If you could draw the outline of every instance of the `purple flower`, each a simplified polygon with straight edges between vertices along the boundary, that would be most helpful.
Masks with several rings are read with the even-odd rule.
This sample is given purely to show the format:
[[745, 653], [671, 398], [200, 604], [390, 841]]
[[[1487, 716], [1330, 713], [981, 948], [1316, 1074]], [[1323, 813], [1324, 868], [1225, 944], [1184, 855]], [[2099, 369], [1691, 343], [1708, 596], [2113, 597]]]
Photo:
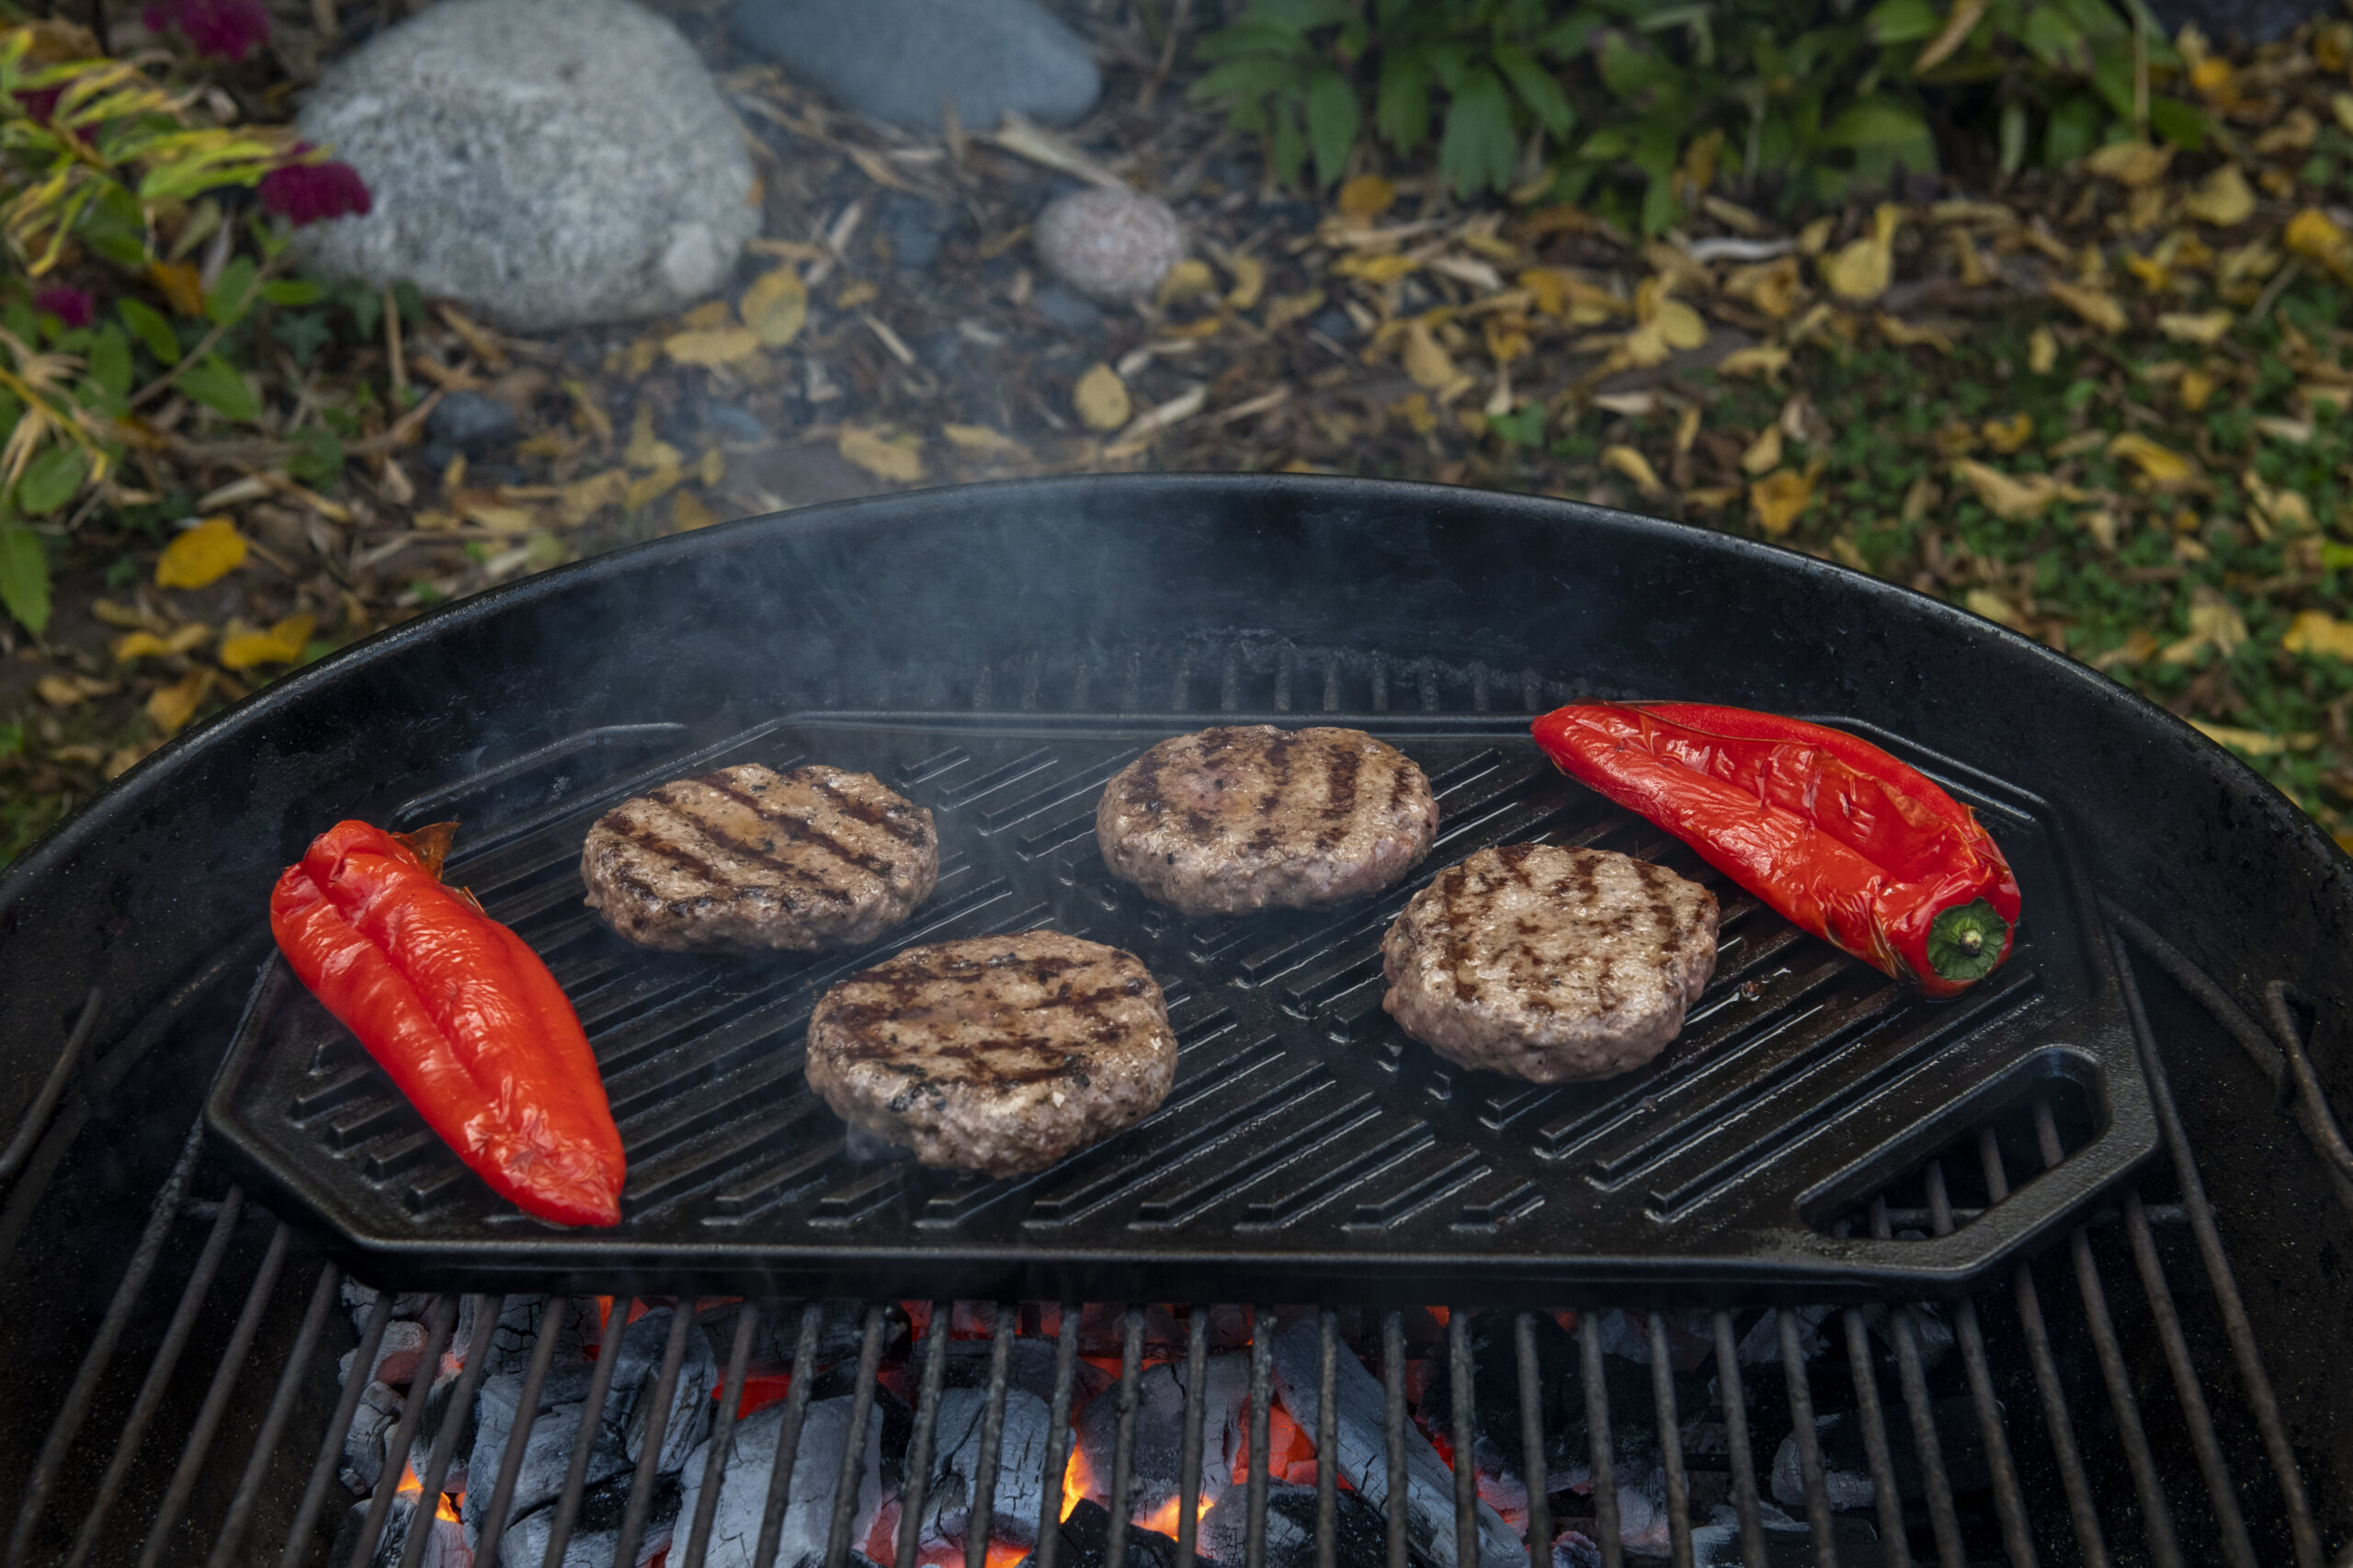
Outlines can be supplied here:
[[64, 88], [61, 86], [38, 89], [20, 89], [15, 95], [26, 114], [36, 124], [46, 127], [51, 124]]
[[324, 220], [367, 214], [372, 206], [369, 191], [357, 170], [346, 162], [331, 161], [324, 163], [282, 166], [262, 177], [256, 189], [264, 208], [297, 227]]
[[88, 327], [94, 320], [95, 301], [89, 292], [69, 285], [55, 285], [37, 291], [33, 298], [34, 309], [56, 316], [68, 330]]
[[142, 19], [151, 32], [160, 33], [176, 28], [200, 55], [241, 62], [249, 52], [268, 41], [271, 32], [268, 15], [260, 0], [161, 0], [143, 8]]

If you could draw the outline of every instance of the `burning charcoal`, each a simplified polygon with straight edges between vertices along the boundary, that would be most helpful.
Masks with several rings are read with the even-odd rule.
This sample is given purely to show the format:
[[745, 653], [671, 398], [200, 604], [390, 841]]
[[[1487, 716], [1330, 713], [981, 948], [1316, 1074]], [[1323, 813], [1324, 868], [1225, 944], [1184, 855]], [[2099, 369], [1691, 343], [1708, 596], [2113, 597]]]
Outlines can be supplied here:
[[[1389, 1487], [1383, 1387], [1352, 1353], [1337, 1357], [1337, 1469], [1376, 1510], [1385, 1511]], [[1409, 1426], [1405, 1435], [1407, 1487], [1406, 1514], [1408, 1544], [1418, 1558], [1439, 1568], [1455, 1568], [1455, 1530], [1452, 1472], [1419, 1432]], [[1290, 1415], [1307, 1431], [1315, 1431], [1321, 1360], [1319, 1330], [1313, 1319], [1305, 1319], [1276, 1337], [1272, 1348], [1275, 1385]], [[1514, 1568], [1526, 1555], [1519, 1541], [1491, 1506], [1479, 1505], [1480, 1568]]]
[[[798, 1448], [779, 1553], [771, 1568], [811, 1568], [824, 1560], [851, 1415], [851, 1399], [844, 1397], [813, 1402], [808, 1408]], [[734, 1427], [734, 1450], [723, 1477], [705, 1568], [750, 1568], [761, 1525], [767, 1487], [789, 1404], [782, 1402], [758, 1411]], [[851, 1563], [865, 1561], [855, 1548], [866, 1540], [881, 1508], [884, 1477], [881, 1405], [890, 1396], [878, 1390], [878, 1408], [869, 1418], [857, 1516], [853, 1523]], [[682, 1474], [681, 1517], [693, 1518], [709, 1461], [710, 1445], [706, 1440], [688, 1456]]]
[[[1317, 1496], [1315, 1487], [1279, 1483], [1269, 1485], [1265, 1539], [1266, 1568], [1313, 1568], [1317, 1560], [1315, 1536]], [[1341, 1489], [1336, 1498], [1336, 1562], [1366, 1565], [1382, 1561], [1386, 1551], [1386, 1518], [1358, 1493]], [[1247, 1514], [1245, 1491], [1234, 1487], [1225, 1499], [1201, 1516], [1199, 1526], [1200, 1555], [1236, 1568], [1245, 1561]]]
[[[1834, 1508], [1867, 1508], [1873, 1505], [1875, 1491], [1858, 1415], [1843, 1412], [1816, 1420], [1827, 1488]], [[1967, 1493], [1991, 1487], [1991, 1473], [1972, 1402], [1963, 1395], [1931, 1402], [1930, 1412], [1947, 1479], [1955, 1492]], [[1921, 1469], [1915, 1455], [1908, 1414], [1899, 1396], [1882, 1392], [1892, 1468], [1899, 1494], [1907, 1503], [1924, 1502], [1927, 1494]], [[1802, 1474], [1794, 1435], [1784, 1440], [1773, 1461], [1772, 1488], [1775, 1497], [1787, 1506], [1803, 1507]]]
[[[1692, 1540], [1695, 1568], [1740, 1568], [1738, 1512], [1727, 1506], [1716, 1505], [1707, 1524], [1693, 1527]], [[1807, 1526], [1769, 1505], [1760, 1502], [1757, 1514], [1766, 1536], [1769, 1568], [1798, 1568], [1813, 1563]], [[1841, 1560], [1852, 1564], [1852, 1555]], [[1598, 1564], [1597, 1550], [1592, 1562]]]
[[[1133, 1443], [1131, 1518], [1149, 1519], [1165, 1511], [1173, 1520], [1181, 1477], [1186, 1367], [1182, 1360], [1154, 1365], [1140, 1375]], [[1212, 1505], [1224, 1495], [1245, 1444], [1249, 1362], [1246, 1353], [1211, 1355], [1205, 1362], [1201, 1499]], [[1116, 1450], [1118, 1401], [1108, 1397], [1093, 1400], [1086, 1408], [1076, 1431], [1088, 1496], [1107, 1506]]]
[[[1863, 1447], [1854, 1415], [1841, 1414], [1817, 1419], [1816, 1427], [1823, 1452], [1824, 1486], [1832, 1509], [1867, 1509], [1874, 1505], [1875, 1485], [1867, 1469]], [[1802, 1461], [1795, 1433], [1785, 1438], [1776, 1454], [1771, 1471], [1771, 1490], [1776, 1500], [1787, 1506], [1802, 1509], [1805, 1504]]]
[[1555, 1539], [1552, 1553], [1552, 1568], [1600, 1568], [1603, 1561], [1598, 1546], [1586, 1535], [1574, 1528], [1563, 1530]]
[[346, 1437], [340, 1476], [348, 1490], [362, 1495], [370, 1494], [382, 1472], [386, 1437], [398, 1417], [402, 1394], [386, 1383], [371, 1382], [363, 1392]]
[[[1742, 1364], [1772, 1364], [1779, 1362], [1781, 1348], [1777, 1312], [1766, 1312], [1736, 1345], [1735, 1357]], [[1830, 1307], [1811, 1307], [1797, 1310], [1801, 1351], [1808, 1361], [1824, 1351], [1827, 1343], [1817, 1326], [1830, 1315]]]
[[[614, 1568], [633, 1475], [622, 1475], [584, 1492], [579, 1513], [563, 1555], [563, 1568]], [[669, 1550], [680, 1515], [681, 1493], [675, 1478], [662, 1477], [655, 1481], [644, 1531], [632, 1568], [646, 1568]], [[498, 1568], [540, 1568], [552, 1530], [554, 1509], [545, 1507], [514, 1522], [500, 1541]]]
[[[519, 1376], [529, 1365], [546, 1312], [561, 1313], [562, 1322], [553, 1366], [593, 1358], [597, 1321], [594, 1299], [554, 1296], [517, 1296], [508, 1298], [497, 1322], [489, 1334], [485, 1345], [485, 1379], [509, 1373]], [[470, 1335], [464, 1347], [471, 1348]]]
[[[563, 1488], [582, 1419], [582, 1403], [544, 1403], [526, 1439], [525, 1455], [518, 1471], [510, 1516], [514, 1519], [553, 1502]], [[510, 1441], [520, 1376], [483, 1385], [478, 1397], [476, 1441], [468, 1466], [469, 1474], [485, 1482], [470, 1489], [466, 1498], [470, 1536], [478, 1538], [481, 1520], [475, 1509], [488, 1507], [506, 1441]], [[586, 1483], [593, 1486], [633, 1470], [616, 1436], [600, 1426], [586, 1473]]]
[[[426, 1331], [423, 1324], [413, 1322], [395, 1321], [387, 1324], [368, 1380], [405, 1387], [413, 1377], [426, 1344]], [[339, 1381], [347, 1382], [353, 1373], [353, 1364], [358, 1354], [357, 1348], [345, 1354], [339, 1363]]]
[[[473, 1554], [460, 1523], [443, 1510], [438, 1510], [426, 1519], [432, 1532], [420, 1561], [421, 1568], [472, 1568]], [[413, 1490], [400, 1493], [394, 1499], [369, 1562], [371, 1568], [395, 1568], [401, 1561], [421, 1494]], [[347, 1562], [360, 1538], [371, 1505], [365, 1501], [352, 1505], [340, 1524], [329, 1562]]]
[[[671, 1308], [657, 1308], [626, 1327], [603, 1417], [605, 1428], [615, 1435], [631, 1464], [639, 1457], [653, 1413], [652, 1395], [658, 1380], [673, 1318]], [[687, 1338], [656, 1470], [674, 1474], [707, 1433], [713, 1412], [711, 1393], [719, 1380], [718, 1367], [706, 1335], [692, 1332]]]
[[1616, 1493], [1619, 1510], [1620, 1544], [1627, 1551], [1650, 1556], [1665, 1556], [1670, 1552], [1671, 1540], [1664, 1470], [1656, 1465], [1638, 1470], [1619, 1469], [1616, 1473]]
[[[1473, 1395], [1478, 1462], [1486, 1474], [1519, 1479], [1524, 1468], [1514, 1312], [1486, 1312], [1472, 1319]], [[1546, 1314], [1532, 1314], [1550, 1491], [1584, 1481], [1590, 1457], [1581, 1347], [1576, 1338]], [[1631, 1468], [1656, 1461], [1655, 1402], [1648, 1366], [1605, 1351], [1603, 1366], [1615, 1456]], [[1429, 1379], [1418, 1408], [1428, 1429], [1444, 1437], [1450, 1430], [1452, 1408], [1449, 1360], [1441, 1354], [1431, 1358]], [[1688, 1413], [1703, 1412], [1710, 1401], [1704, 1381], [1696, 1374], [1678, 1373], [1676, 1380], [1678, 1408]]]
[[[1665, 1313], [1671, 1366], [1677, 1371], [1692, 1371], [1713, 1354], [1711, 1316], [1706, 1312]], [[1598, 1334], [1604, 1354], [1619, 1356], [1646, 1368], [1651, 1360], [1648, 1316], [1614, 1309], [1597, 1317]]]
[[[964, 1540], [973, 1496], [987, 1398], [984, 1389], [949, 1389], [941, 1394], [932, 1464], [925, 1494], [922, 1540], [927, 1545], [955, 1545]], [[1034, 1544], [1051, 1422], [1048, 1403], [1027, 1391], [1009, 1390], [1005, 1407], [991, 1529], [992, 1538], [1022, 1545]]]
[[[862, 1311], [853, 1303], [829, 1302], [821, 1311], [815, 1358], [821, 1368], [834, 1369], [848, 1362], [841, 1392], [848, 1392], [863, 1340]], [[790, 1364], [800, 1332], [801, 1311], [764, 1312], [751, 1358], [755, 1364], [779, 1367]], [[904, 1316], [895, 1311], [887, 1313], [881, 1349], [886, 1362], [904, 1346], [909, 1327]]]
[[[1057, 1350], [1052, 1340], [1017, 1336], [1010, 1343], [1007, 1362], [1007, 1381], [1009, 1389], [1019, 1390], [1051, 1404]], [[993, 1360], [993, 1345], [987, 1340], [963, 1340], [949, 1344], [944, 1384], [949, 1388], [985, 1388]]]
[[[1059, 1568], [1104, 1568], [1108, 1562], [1110, 1514], [1102, 1505], [1091, 1499], [1082, 1499], [1060, 1526], [1061, 1542], [1056, 1559]], [[1174, 1568], [1174, 1540], [1147, 1529], [1131, 1528], [1126, 1535], [1126, 1562], [1133, 1568]], [[1023, 1559], [1017, 1568], [1034, 1568], [1035, 1556]]]

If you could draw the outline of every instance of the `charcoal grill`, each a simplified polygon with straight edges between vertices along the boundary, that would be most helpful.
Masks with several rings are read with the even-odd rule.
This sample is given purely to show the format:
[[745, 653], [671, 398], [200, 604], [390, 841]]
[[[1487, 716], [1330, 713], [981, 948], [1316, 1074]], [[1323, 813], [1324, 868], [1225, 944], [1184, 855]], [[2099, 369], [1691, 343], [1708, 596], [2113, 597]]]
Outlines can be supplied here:
[[[782, 714], [1026, 715], [1037, 725], [1154, 717], [1162, 733], [1221, 714], [1354, 712], [1403, 729], [1497, 728], [1571, 696], [1685, 695], [1851, 719], [1993, 773], [2043, 803], [2081, 861], [2086, 958], [2112, 978], [2160, 1158], [2069, 1187], [2132, 1096], [2052, 1073], [1969, 1106], [1852, 1183], [1813, 1192], [1803, 1223], [1869, 1256], [1992, 1230], [2034, 1175], [2060, 1202], [2055, 1245], [2032, 1259], [1999, 1253], [1992, 1278], [1912, 1278], [1951, 1302], [1760, 1316], [1753, 1278], [1617, 1278], [1550, 1305], [1574, 1311], [1599, 1557], [1621, 1561], [1602, 1324], [1623, 1302], [1647, 1335], [1670, 1560], [1694, 1560], [1694, 1486], [1716, 1477], [1741, 1561], [2274, 1562], [2319, 1568], [2346, 1544], [2353, 1400], [2341, 1343], [2352, 1160], [2328, 1108], [2353, 990], [2344, 858], [2287, 802], [2186, 727], [2046, 650], [1881, 583], [1723, 537], [1552, 502], [1358, 482], [1157, 478], [1068, 481], [913, 495], [761, 519], [559, 572], [425, 619], [277, 687], [152, 759], [0, 881], [0, 1482], [15, 1562], [369, 1562], [408, 1506], [387, 1482], [347, 1518], [335, 1461], [362, 1395], [335, 1367], [347, 1346], [369, 1366], [395, 1313], [396, 1258], [360, 1264], [386, 1291], [352, 1324], [306, 1212], [207, 1144], [196, 1113], [224, 1052], [267, 1001], [256, 915], [271, 877], [329, 816], [465, 816], [499, 853], [703, 737], [743, 737]], [[1456, 1304], [1444, 1319], [1336, 1301], [1297, 1310], [1271, 1273], [1253, 1278], [1247, 1416], [1256, 1456], [1278, 1407], [1315, 1433], [1315, 1561], [1494, 1562], [1475, 1454], [1544, 1451], [1563, 1375], [1538, 1349], [1550, 1316], [1466, 1272], [1365, 1297]], [[1185, 1367], [1184, 1486], [1199, 1484], [1205, 1311], [1177, 1312], [1178, 1342], [1147, 1346], [1148, 1301], [1097, 1272], [1054, 1307], [974, 1306], [992, 1352], [983, 1452], [1006, 1409], [1006, 1356], [1025, 1338], [1053, 1346], [1053, 1434], [1041, 1493], [1059, 1496], [1087, 1292], [1134, 1303], [1095, 1312], [1118, 1429], [1099, 1534], [1040, 1518], [1038, 1568], [1193, 1558], [1191, 1509], [1165, 1545], [1129, 1525], [1141, 1373], [1161, 1354]], [[910, 1346], [890, 1302], [828, 1309], [761, 1292], [742, 1302], [680, 1302], [654, 1381], [665, 1405], [696, 1317], [731, 1350], [718, 1407], [726, 1426], [756, 1335], [790, 1329], [794, 1391], [764, 1485], [781, 1506], [817, 1369], [830, 1358], [858, 1431], [893, 1374], [914, 1390], [906, 1468], [920, 1476], [938, 1422], [950, 1303]], [[426, 1342], [391, 1431], [433, 1496], [472, 1417], [480, 1369], [441, 1366], [461, 1299], [407, 1301]], [[1450, 1506], [1434, 1509], [1404, 1384], [1417, 1358], [1452, 1373]], [[1812, 1410], [1825, 1396], [1853, 1415], [1875, 1490], [1870, 1509], [1835, 1511]], [[1758, 1477], [1776, 1433], [1795, 1448], [1805, 1533], [1767, 1532]], [[657, 1522], [652, 1460], [631, 1475], [604, 1537], [625, 1558]], [[558, 1562], [592, 1502], [583, 1460], [537, 1528]], [[1263, 1464], [1243, 1488], [1249, 1568], [1275, 1551]], [[1381, 1545], [1341, 1552], [1342, 1494], [1381, 1498]], [[1956, 1483], [1938, 1403], [1967, 1411], [1984, 1473]], [[1699, 1385], [1669, 1373], [1675, 1323], [1714, 1348]], [[1546, 1487], [1530, 1487], [1524, 1534], [1532, 1563], [1552, 1555]], [[673, 1522], [670, 1562], [703, 1564], [710, 1529], [694, 1515]], [[844, 1484], [821, 1557], [838, 1565], [855, 1545]], [[618, 1336], [600, 1343], [581, 1429], [595, 1428]], [[1473, 1402], [1482, 1368], [1518, 1395], [1508, 1418]], [[1780, 1368], [1741, 1365], [1733, 1342], [1779, 1335]], [[566, 1288], [622, 1295], [646, 1278], [566, 1274]], [[1380, 1387], [1378, 1429], [1347, 1415], [1364, 1379]], [[433, 1532], [417, 1529], [383, 1561], [422, 1562]], [[967, 1568], [990, 1561], [986, 1524], [964, 1531]], [[1930, 1321], [1949, 1324], [1952, 1355], [1923, 1354]], [[1821, 1323], [1830, 1352], [1801, 1354], [1806, 1322]], [[491, 1261], [454, 1285], [503, 1290]], [[549, 1376], [551, 1329], [525, 1375]], [[847, 1310], [854, 1339], [816, 1338]]]

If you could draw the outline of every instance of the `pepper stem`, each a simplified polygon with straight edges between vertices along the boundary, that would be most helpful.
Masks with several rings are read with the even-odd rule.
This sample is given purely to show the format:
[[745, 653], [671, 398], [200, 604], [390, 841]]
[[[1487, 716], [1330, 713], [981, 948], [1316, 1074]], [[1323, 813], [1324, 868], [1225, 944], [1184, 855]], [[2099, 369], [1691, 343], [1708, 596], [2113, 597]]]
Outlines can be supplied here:
[[1983, 898], [1970, 903], [1944, 910], [1933, 922], [1925, 947], [1929, 964], [1942, 980], [1957, 983], [1974, 982], [1991, 971], [2004, 953], [2009, 926]]

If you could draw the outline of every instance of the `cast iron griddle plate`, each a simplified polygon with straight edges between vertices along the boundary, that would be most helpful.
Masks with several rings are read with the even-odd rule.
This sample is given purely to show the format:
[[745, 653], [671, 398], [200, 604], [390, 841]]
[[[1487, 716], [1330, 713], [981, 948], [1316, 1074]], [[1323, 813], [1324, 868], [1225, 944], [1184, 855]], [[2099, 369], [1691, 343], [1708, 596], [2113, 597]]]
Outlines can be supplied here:
[[[566, 805], [460, 848], [448, 872], [547, 957], [595, 1045], [631, 1162], [620, 1227], [564, 1232], [500, 1202], [439, 1143], [355, 1042], [274, 960], [261, 980], [206, 1106], [215, 1142], [249, 1183], [369, 1273], [415, 1287], [664, 1289], [715, 1293], [1036, 1299], [1559, 1303], [1595, 1290], [1853, 1298], [1963, 1289], [2071, 1216], [2156, 1145], [2120, 993], [2054, 814], [2044, 803], [1929, 756], [1909, 756], [1978, 810], [2018, 871], [2027, 914], [2010, 962], [1957, 1003], [1928, 1004], [1778, 918], [1672, 840], [1558, 774], [1527, 738], [1525, 717], [1266, 715], [1267, 722], [1354, 723], [1400, 746], [1429, 773], [1443, 812], [1438, 847], [1405, 886], [1335, 910], [1194, 920], [1149, 903], [1103, 869], [1092, 825], [1104, 781], [1185, 720], [830, 712], [790, 718], [699, 751], [646, 761], [668, 727], [574, 751]], [[903, 946], [1044, 926], [1134, 950], [1162, 981], [1182, 1048], [1175, 1092], [1154, 1117], [1043, 1173], [1009, 1180], [928, 1173], [891, 1151], [855, 1145], [802, 1079], [806, 1021], [826, 986]], [[1507, 840], [1595, 846], [1653, 858], [1716, 889], [1724, 912], [1717, 972], [1678, 1040], [1650, 1067], [1608, 1082], [1541, 1088], [1455, 1068], [1404, 1036], [1381, 1007], [1380, 936], [1415, 888], [1473, 848]], [[646, 953], [611, 935], [584, 908], [576, 862], [586, 826], [614, 801], [667, 778], [749, 759], [782, 767], [808, 759], [872, 772], [937, 814], [943, 871], [934, 898], [878, 945], [835, 955], [730, 958]], [[2097, 1130], [2090, 1144], [1948, 1238], [1891, 1242], [1826, 1234], [1821, 1221], [2056, 1075], [2080, 1085]], [[458, 793], [415, 804], [401, 826], [483, 806]]]

